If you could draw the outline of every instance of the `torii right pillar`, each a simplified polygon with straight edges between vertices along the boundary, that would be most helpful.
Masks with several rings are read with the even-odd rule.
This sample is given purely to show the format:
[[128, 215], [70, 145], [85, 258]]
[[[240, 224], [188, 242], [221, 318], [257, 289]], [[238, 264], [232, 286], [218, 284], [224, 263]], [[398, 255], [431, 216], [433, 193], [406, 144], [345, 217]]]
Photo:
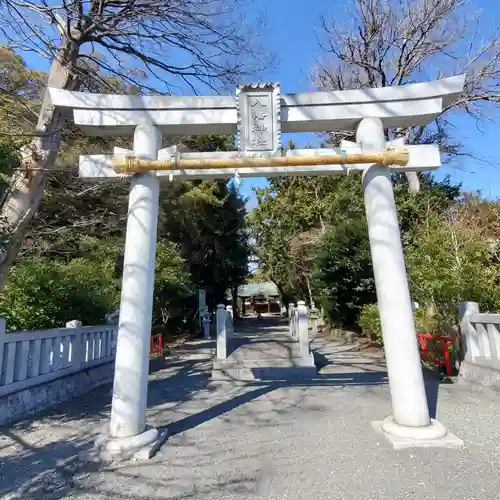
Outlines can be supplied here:
[[[386, 166], [373, 164], [364, 171], [362, 178], [366, 213], [378, 304], [383, 336], [393, 413], [382, 422], [374, 422], [373, 426], [385, 434], [396, 449], [418, 446], [428, 446], [458, 447], [462, 445], [462, 441], [448, 432], [445, 426], [430, 417], [421, 363], [418, 348], [411, 301], [390, 171]], [[357, 128], [356, 141], [364, 152], [381, 151], [387, 146], [382, 121], [378, 118], [364, 118]]]

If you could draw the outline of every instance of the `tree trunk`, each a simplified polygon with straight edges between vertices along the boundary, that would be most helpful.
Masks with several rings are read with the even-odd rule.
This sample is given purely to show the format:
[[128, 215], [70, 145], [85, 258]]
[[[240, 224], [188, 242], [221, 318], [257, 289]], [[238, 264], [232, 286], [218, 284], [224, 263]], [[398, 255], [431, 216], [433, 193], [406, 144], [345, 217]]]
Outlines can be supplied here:
[[[9, 192], [0, 211], [0, 223], [1, 231], [6, 238], [0, 257], [0, 292], [4, 287], [10, 267], [15, 260], [21, 247], [33, 216], [37, 213], [43, 195], [48, 172], [45, 170], [53, 167], [61, 141], [61, 130], [64, 124], [64, 118], [59, 111], [54, 109], [46, 89], [35, 132], [41, 134], [22, 150], [21, 171], [16, 171], [12, 177]], [[78, 86], [78, 80], [72, 74], [72, 69], [76, 63], [78, 52], [78, 47], [74, 46], [61, 51], [53, 61], [49, 75], [47, 87], [62, 88], [75, 90]]]
[[12, 193], [9, 197], [1, 212], [1, 218], [5, 217], [7, 221], [14, 220], [16, 225], [8, 225], [11, 235], [9, 240], [4, 248], [1, 256], [0, 269], [0, 292], [3, 288], [7, 278], [10, 267], [15, 260], [22, 246], [26, 234], [29, 228], [32, 217], [36, 212], [43, 196], [46, 178], [45, 172], [41, 171], [37, 171], [35, 176], [28, 180], [24, 175], [16, 174], [16, 178], [12, 189]]
[[311, 308], [312, 307], [315, 307], [314, 301], [313, 299], [312, 292], [309, 279], [307, 275], [308, 274], [304, 274], [305, 279], [307, 286], [310, 303]]
[[238, 306], [237, 297], [237, 293], [238, 287], [236, 286], [231, 285], [232, 304], [234, 317], [238, 318], [238, 320], [241, 316]]

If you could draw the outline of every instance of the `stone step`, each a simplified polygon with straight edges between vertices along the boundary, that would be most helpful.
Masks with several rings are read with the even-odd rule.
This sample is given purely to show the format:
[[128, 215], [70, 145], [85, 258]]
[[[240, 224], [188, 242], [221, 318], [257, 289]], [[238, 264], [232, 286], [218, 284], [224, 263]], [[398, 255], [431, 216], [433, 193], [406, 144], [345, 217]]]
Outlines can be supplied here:
[[241, 381], [264, 380], [287, 380], [297, 378], [311, 378], [317, 376], [317, 371], [315, 367], [285, 367], [281, 368], [273, 367], [261, 367], [259, 368], [244, 368], [212, 369], [212, 380], [217, 381]]
[[212, 380], [235, 380], [239, 381], [260, 380], [280, 380], [294, 378], [308, 378], [316, 376], [317, 372], [312, 355], [307, 358], [296, 358], [284, 359], [286, 358], [258, 360], [260, 359], [216, 360], [215, 358], [212, 373]]
[[283, 368], [306, 367], [315, 367], [313, 355], [306, 358], [300, 357], [269, 359], [249, 359], [241, 358], [235, 359], [229, 358], [224, 360], [214, 359], [213, 364], [214, 369], [248, 368], [252, 369], [255, 368], [263, 368], [270, 367]]

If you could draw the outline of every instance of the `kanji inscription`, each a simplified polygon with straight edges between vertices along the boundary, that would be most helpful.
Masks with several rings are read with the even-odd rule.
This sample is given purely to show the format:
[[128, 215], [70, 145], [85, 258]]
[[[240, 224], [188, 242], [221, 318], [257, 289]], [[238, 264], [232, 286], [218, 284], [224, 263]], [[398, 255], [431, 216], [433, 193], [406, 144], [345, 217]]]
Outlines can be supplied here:
[[252, 152], [273, 153], [279, 149], [280, 145], [279, 136], [279, 88], [273, 85], [253, 86], [249, 88], [240, 88], [238, 107], [239, 118], [238, 123], [239, 149], [242, 151]]

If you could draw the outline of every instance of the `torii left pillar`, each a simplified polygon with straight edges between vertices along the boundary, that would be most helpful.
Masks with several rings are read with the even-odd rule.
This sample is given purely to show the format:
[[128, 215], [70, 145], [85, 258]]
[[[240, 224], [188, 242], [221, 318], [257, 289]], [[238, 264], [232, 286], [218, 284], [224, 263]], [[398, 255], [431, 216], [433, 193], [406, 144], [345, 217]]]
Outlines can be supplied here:
[[[130, 187], [120, 310], [115, 366], [113, 393], [109, 434], [99, 438], [96, 443], [103, 459], [128, 458], [137, 455], [149, 458], [155, 447], [165, 436], [161, 436], [156, 428], [146, 427], [146, 416], [149, 364], [149, 356], [152, 316], [159, 196], [159, 181], [155, 174], [146, 173], [132, 176]], [[133, 152], [136, 157], [153, 160], [157, 159], [162, 137], [158, 127], [147, 123], [136, 127], [134, 135]]]

